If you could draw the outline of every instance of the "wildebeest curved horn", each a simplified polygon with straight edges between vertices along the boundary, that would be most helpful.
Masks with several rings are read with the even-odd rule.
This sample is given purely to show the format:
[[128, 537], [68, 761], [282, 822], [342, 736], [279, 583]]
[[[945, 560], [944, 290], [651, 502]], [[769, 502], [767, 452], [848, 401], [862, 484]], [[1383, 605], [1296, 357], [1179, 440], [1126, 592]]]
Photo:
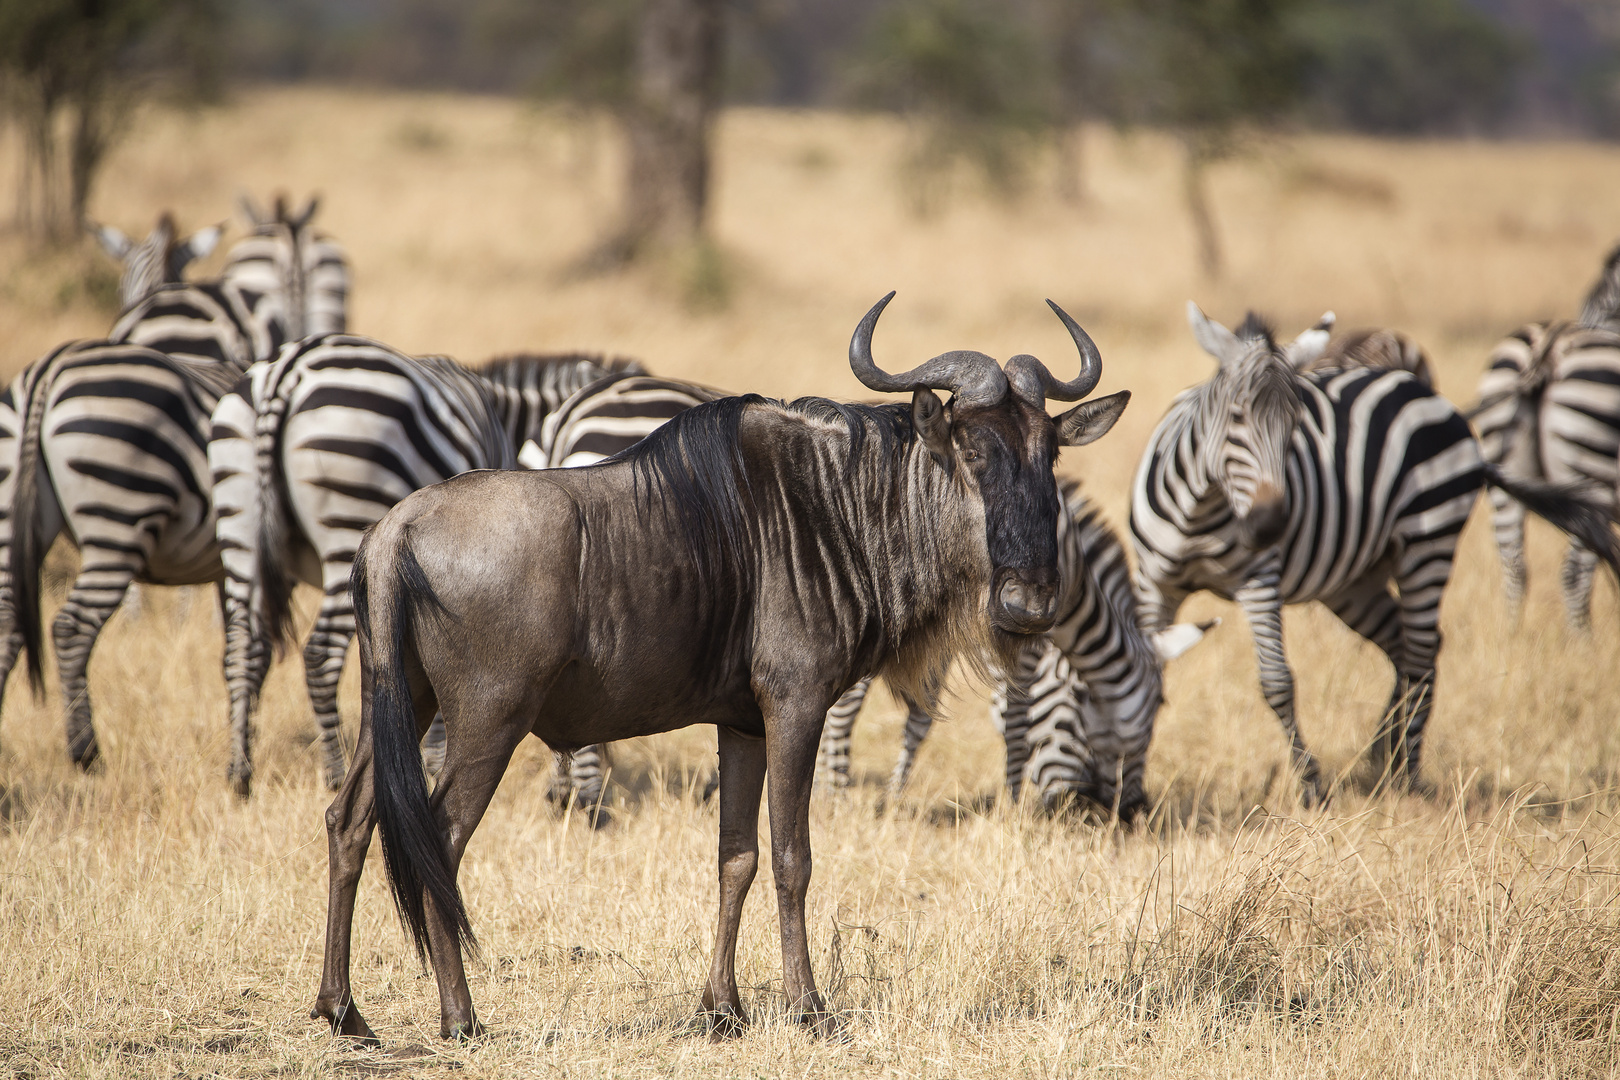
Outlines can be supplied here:
[[881, 392], [905, 392], [925, 388], [951, 391], [958, 403], [988, 405], [998, 403], [1005, 394], [1008, 385], [1006, 376], [994, 360], [985, 354], [973, 351], [954, 351], [939, 355], [904, 373], [892, 375], [878, 368], [871, 356], [871, 341], [877, 320], [895, 294], [893, 290], [871, 308], [858, 325], [850, 342], [849, 357], [852, 371], [867, 388]]
[[1073, 401], [1082, 399], [1094, 389], [1100, 379], [1102, 368], [1100, 352], [1085, 330], [1058, 305], [1048, 298], [1047, 303], [1063, 322], [1082, 357], [1081, 373], [1073, 380], [1065, 383], [1055, 378], [1040, 360], [1027, 354], [1016, 355], [1006, 363], [1006, 376], [1016, 392], [1029, 403], [1040, 405], [1046, 400]]

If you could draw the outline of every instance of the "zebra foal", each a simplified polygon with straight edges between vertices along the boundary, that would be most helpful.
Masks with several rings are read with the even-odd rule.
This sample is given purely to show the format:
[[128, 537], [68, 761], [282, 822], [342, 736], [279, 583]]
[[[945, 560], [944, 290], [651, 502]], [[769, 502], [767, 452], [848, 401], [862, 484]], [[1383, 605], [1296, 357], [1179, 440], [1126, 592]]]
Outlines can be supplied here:
[[1440, 643], [1439, 609], [1460, 532], [1482, 486], [1499, 486], [1562, 529], [1576, 533], [1620, 572], [1620, 556], [1604, 512], [1546, 484], [1513, 480], [1485, 459], [1462, 414], [1407, 371], [1355, 365], [1300, 373], [1264, 323], [1251, 314], [1234, 334], [1189, 303], [1188, 316], [1195, 338], [1220, 364], [1211, 379], [1177, 396], [1149, 442], [1133, 483], [1131, 527], [1137, 558], [1136, 591], [1145, 630], [1166, 627], [1187, 595], [1204, 588], [1241, 604], [1253, 632], [1265, 698], [1283, 725], [1308, 803], [1326, 796], [1317, 762], [1306, 747], [1295, 718], [1293, 680], [1282, 647], [1281, 607], [1319, 599], [1352, 629], [1380, 647], [1396, 667], [1396, 682], [1374, 749], [1375, 763], [1401, 783], [1416, 784]]

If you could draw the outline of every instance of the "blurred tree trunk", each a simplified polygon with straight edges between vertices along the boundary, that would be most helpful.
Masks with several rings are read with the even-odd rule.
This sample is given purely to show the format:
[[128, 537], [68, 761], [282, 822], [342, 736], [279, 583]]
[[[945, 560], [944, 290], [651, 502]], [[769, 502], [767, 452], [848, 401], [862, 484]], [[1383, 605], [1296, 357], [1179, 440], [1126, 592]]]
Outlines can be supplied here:
[[1219, 279], [1223, 268], [1223, 256], [1207, 190], [1207, 168], [1226, 154], [1217, 142], [1197, 133], [1183, 136], [1184, 150], [1183, 184], [1185, 198], [1196, 236], [1200, 269], [1206, 278], [1212, 281]]
[[593, 261], [607, 265], [629, 263], [650, 246], [690, 244], [701, 237], [705, 223], [710, 177], [710, 133], [719, 98], [723, 40], [723, 0], [647, 0], [638, 24], [631, 95], [621, 114], [628, 145], [628, 171], [623, 212], [614, 234], [604, 243]]

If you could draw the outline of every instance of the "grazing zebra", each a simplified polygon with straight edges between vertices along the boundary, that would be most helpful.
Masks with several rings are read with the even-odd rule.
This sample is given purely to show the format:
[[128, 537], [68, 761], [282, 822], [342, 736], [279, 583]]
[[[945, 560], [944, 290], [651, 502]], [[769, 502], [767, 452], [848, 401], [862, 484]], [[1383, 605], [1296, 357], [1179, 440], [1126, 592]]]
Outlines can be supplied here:
[[1374, 750], [1377, 763], [1399, 781], [1417, 785], [1423, 735], [1432, 702], [1435, 661], [1440, 645], [1439, 608], [1459, 534], [1482, 486], [1499, 485], [1565, 531], [1577, 531], [1615, 567], [1620, 560], [1605, 514], [1550, 485], [1512, 480], [1485, 459], [1462, 414], [1408, 372], [1356, 366], [1298, 374], [1263, 322], [1251, 314], [1235, 335], [1189, 303], [1189, 320], [1198, 343], [1220, 362], [1214, 377], [1177, 397], [1153, 435], [1134, 480], [1131, 525], [1138, 566], [1136, 585], [1143, 627], [1151, 632], [1167, 625], [1188, 593], [1205, 588], [1241, 603], [1254, 635], [1264, 696], [1283, 724], [1308, 802], [1325, 796], [1317, 762], [1306, 748], [1295, 721], [1293, 680], [1282, 648], [1281, 605], [1319, 599], [1354, 630], [1383, 649], [1395, 666], [1397, 679]]
[[[1152, 638], [1140, 630], [1127, 560], [1117, 535], [1075, 482], [1061, 483], [1063, 511], [1058, 518], [1058, 566], [1063, 585], [1054, 629], [1020, 649], [1017, 670], [998, 683], [990, 714], [1006, 743], [1006, 787], [1016, 801], [1027, 785], [1049, 810], [1077, 800], [1116, 811], [1127, 820], [1147, 808], [1141, 778], [1155, 717], [1162, 700], [1161, 666], [1200, 640], [1206, 627], [1180, 624]], [[862, 680], [827, 712], [817, 773], [838, 786], [848, 786], [850, 732], [871, 680]], [[917, 750], [933, 725], [930, 715], [909, 700], [904, 745], [888, 784], [891, 797], [906, 785]]]
[[[1472, 412], [1487, 459], [1516, 479], [1584, 485], [1592, 498], [1614, 513], [1620, 449], [1620, 251], [1618, 247], [1609, 257], [1576, 322], [1527, 323], [1496, 346], [1478, 385], [1479, 403]], [[1493, 522], [1509, 608], [1518, 615], [1529, 578], [1524, 556], [1524, 507], [1503, 491], [1492, 490]], [[1569, 624], [1580, 632], [1590, 629], [1590, 603], [1597, 558], [1578, 538], [1571, 538], [1562, 570], [1562, 590]]]
[[[209, 341], [222, 347], [217, 353], [167, 354], [128, 340], [70, 343], [21, 372], [0, 401], [0, 689], [24, 650], [32, 687], [41, 689], [39, 567], [54, 538], [63, 532], [82, 550], [82, 568], [52, 627], [66, 706], [69, 750], [76, 763], [87, 768], [99, 754], [84, 677], [95, 639], [136, 580], [174, 586], [219, 581], [222, 571], [217, 547], [206, 456], [209, 416], [218, 399], [254, 358], [245, 346], [251, 332], [276, 338], [291, 307], [283, 294], [250, 295], [244, 286], [267, 249], [296, 250], [293, 227], [277, 221], [235, 245], [219, 283], [161, 287], [123, 315], [116, 330], [150, 341]], [[189, 295], [224, 304], [225, 317], [201, 334], [179, 335], [168, 298]]]
[[118, 292], [120, 309], [128, 308], [162, 285], [184, 282], [184, 268], [195, 259], [206, 257], [217, 245], [223, 233], [223, 225], [212, 226], [198, 231], [183, 241], [177, 241], [178, 230], [172, 214], [165, 211], [146, 240], [137, 244], [115, 227], [87, 222], [87, 227], [107, 254], [123, 266]]
[[287, 345], [273, 363], [257, 365], [219, 402], [208, 447], [225, 571], [226, 677], [230, 693], [233, 752], [229, 775], [238, 795], [250, 792], [252, 719], [273, 646], [289, 634], [291, 590], [298, 579], [320, 586], [325, 594], [304, 651], [307, 687], [318, 726], [323, 782], [336, 789], [345, 774], [336, 693], [355, 623], [348, 585], [351, 562], [362, 532], [408, 493], [470, 469], [516, 467], [519, 450], [532, 441], [543, 448], [545, 420], [574, 392], [633, 368], [631, 363], [581, 355], [510, 357], [476, 373], [442, 357], [410, 357], [369, 338], [326, 334]]

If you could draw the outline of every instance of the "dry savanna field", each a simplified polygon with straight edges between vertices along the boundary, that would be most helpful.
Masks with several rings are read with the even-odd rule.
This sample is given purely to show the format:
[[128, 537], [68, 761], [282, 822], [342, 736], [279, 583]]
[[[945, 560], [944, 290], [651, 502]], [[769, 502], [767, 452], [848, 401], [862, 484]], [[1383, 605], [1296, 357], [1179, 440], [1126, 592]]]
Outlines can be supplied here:
[[[1534, 526], [1531, 596], [1519, 626], [1506, 617], [1482, 499], [1445, 605], [1446, 643], [1425, 762], [1438, 796], [1368, 795], [1356, 764], [1389, 691], [1387, 663], [1320, 609], [1290, 609], [1286, 623], [1304, 733], [1343, 786], [1327, 810], [1304, 811], [1293, 796], [1280, 729], [1259, 694], [1247, 629], [1230, 606], [1197, 596], [1183, 615], [1227, 621], [1171, 670], [1147, 772], [1153, 817], [1135, 832], [1038, 817], [996, 801], [1002, 757], [980, 686], [961, 687], [899, 806], [875, 813], [902, 717], [881, 693], [856, 731], [856, 788], [814, 802], [810, 929], [818, 979], [847, 1023], [847, 1040], [818, 1043], [787, 1021], [768, 861], [746, 908], [738, 972], [756, 1025], [739, 1041], [711, 1046], [692, 1025], [715, 924], [715, 810], [693, 796], [713, 761], [713, 732], [697, 729], [618, 748], [612, 828], [552, 816], [542, 796], [548, 754], [525, 746], [470, 848], [461, 877], [484, 954], [470, 966], [474, 999], [492, 1034], [466, 1046], [439, 1042], [436, 994], [396, 923], [375, 849], [357, 911], [355, 988], [385, 1050], [353, 1051], [306, 1017], [319, 974], [326, 875], [322, 792], [297, 654], [278, 665], [265, 692], [254, 799], [239, 805], [228, 792], [222, 643], [209, 592], [149, 590], [139, 616], [114, 619], [90, 669], [104, 763], [86, 777], [67, 764], [57, 697], [36, 704], [15, 679], [0, 725], [0, 1076], [571, 1075], [1233, 1076], [1608, 1075], [1620, 1067], [1620, 754], [1615, 587], [1600, 585], [1591, 639], [1563, 629], [1556, 534]], [[1061, 372], [1074, 355], [1044, 296], [1076, 313], [1104, 351], [1103, 389], [1136, 394], [1115, 432], [1061, 461], [1123, 523], [1130, 471], [1170, 397], [1211, 370], [1181, 322], [1188, 297], [1230, 325], [1254, 305], [1292, 334], [1330, 307], [1344, 326], [1391, 324], [1420, 336], [1438, 363], [1440, 389], [1465, 406], [1493, 340], [1527, 318], [1572, 314], [1620, 226], [1620, 148], [1558, 143], [1394, 142], [1316, 136], [1258, 141], [1212, 179], [1230, 270], [1218, 285], [1198, 279], [1172, 142], [1154, 133], [1089, 132], [1085, 201], [1062, 203], [1039, 171], [1022, 201], [996, 201], [963, 177], [943, 212], [918, 220], [892, 178], [905, 133], [894, 121], [817, 113], [731, 111], [721, 127], [713, 224], [720, 256], [586, 280], [566, 273], [614, 209], [618, 152], [606, 127], [505, 100], [304, 90], [255, 93], [199, 114], [150, 113], [112, 158], [93, 204], [98, 217], [143, 233], [166, 206], [190, 229], [227, 217], [236, 191], [322, 193], [321, 224], [347, 245], [356, 275], [351, 327], [404, 348], [478, 360], [508, 349], [590, 348], [641, 357], [654, 371], [768, 395], [864, 396], [844, 362], [848, 334], [872, 300], [899, 289], [875, 342], [878, 361], [896, 369], [950, 348], [1037, 353]], [[97, 254], [43, 255], [0, 236], [0, 363], [8, 375], [61, 339], [104, 332], [109, 271]], [[49, 594], [59, 601], [72, 554], [58, 551]], [[0, 144], [0, 178], [15, 175], [16, 141]], [[344, 701], [351, 740], [356, 706], [352, 664]]]

